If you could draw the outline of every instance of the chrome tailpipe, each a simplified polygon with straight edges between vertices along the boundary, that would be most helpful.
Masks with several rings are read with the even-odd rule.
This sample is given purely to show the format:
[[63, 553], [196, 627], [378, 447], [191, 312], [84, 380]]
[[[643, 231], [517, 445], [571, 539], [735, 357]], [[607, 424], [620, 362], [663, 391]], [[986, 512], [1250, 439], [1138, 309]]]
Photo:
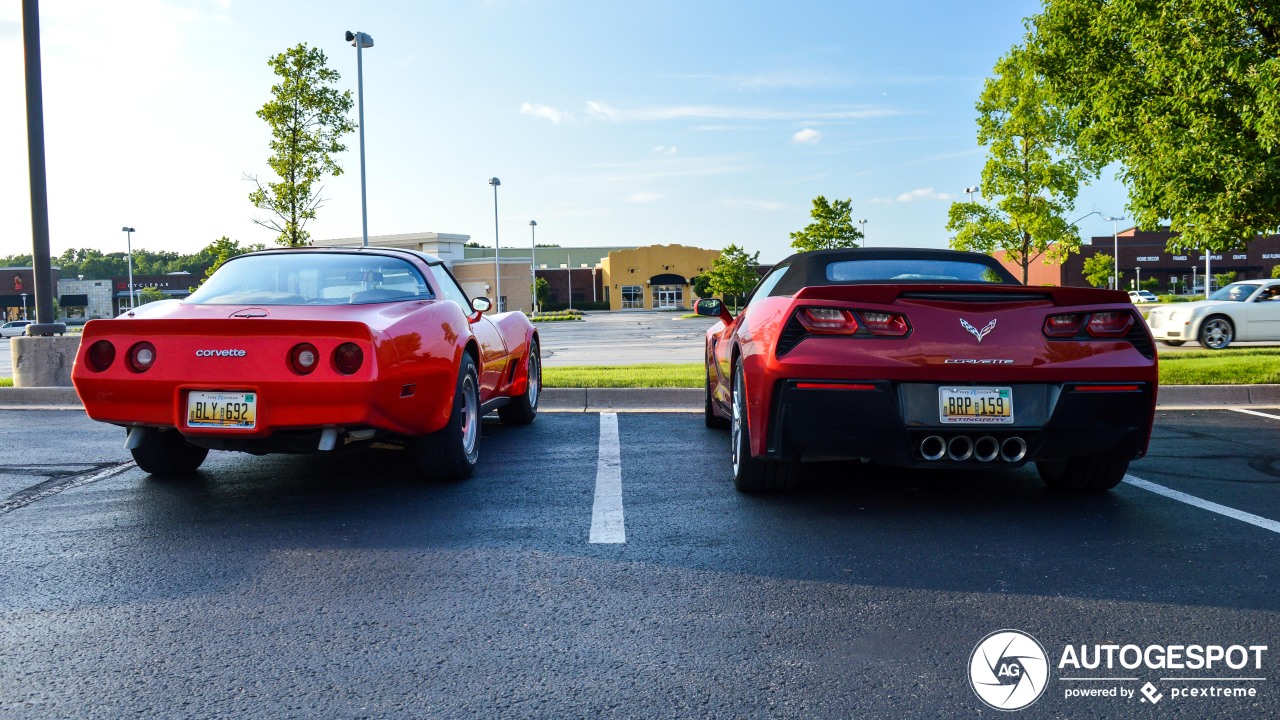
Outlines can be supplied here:
[[1003, 461], [1008, 462], [1019, 462], [1026, 456], [1027, 450], [1027, 445], [1024, 439], [1020, 437], [1009, 437], [1000, 446], [1000, 456]]
[[950, 460], [960, 462], [968, 460], [973, 456], [974, 450], [974, 443], [968, 436], [958, 435], [951, 438], [947, 443], [947, 455]]
[[981, 462], [990, 462], [996, 459], [1000, 453], [1000, 443], [993, 436], [983, 436], [976, 440], [973, 445], [973, 455], [975, 459]]
[[940, 459], [946, 454], [946, 443], [942, 437], [937, 435], [927, 436], [918, 446], [922, 457], [927, 461], [935, 461]]

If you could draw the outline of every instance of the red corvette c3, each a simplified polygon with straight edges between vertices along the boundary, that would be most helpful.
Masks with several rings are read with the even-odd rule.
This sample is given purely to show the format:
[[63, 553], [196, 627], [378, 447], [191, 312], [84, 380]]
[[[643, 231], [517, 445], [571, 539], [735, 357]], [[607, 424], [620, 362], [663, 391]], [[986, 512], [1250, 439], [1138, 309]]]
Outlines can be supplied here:
[[461, 479], [471, 474], [478, 459], [481, 417], [496, 409], [504, 423], [529, 424], [537, 413], [541, 371], [537, 331], [522, 312], [485, 315], [492, 303], [486, 298], [469, 299], [439, 258], [409, 250], [304, 248], [263, 251], [231, 258], [189, 298], [146, 304], [115, 319], [88, 322], [71, 377], [90, 418], [128, 429], [126, 445], [141, 469], [156, 475], [193, 473], [212, 448], [256, 453], [323, 452], [366, 447], [376, 441], [407, 443], [424, 475]]
[[807, 252], [784, 259], [759, 281], [738, 317], [730, 316], [720, 299], [699, 300], [697, 313], [722, 318], [706, 333], [706, 425], [731, 428], [731, 456], [735, 486], [742, 491], [781, 489], [795, 482], [801, 459], [859, 458], [891, 466], [927, 468], [1017, 467], [1033, 461], [1046, 484], [1054, 489], [1107, 490], [1122, 481], [1130, 461], [1146, 454], [1157, 396], [1157, 359], [1151, 334], [1123, 292], [1085, 288], [1023, 286], [990, 256], [942, 250], [876, 248]]

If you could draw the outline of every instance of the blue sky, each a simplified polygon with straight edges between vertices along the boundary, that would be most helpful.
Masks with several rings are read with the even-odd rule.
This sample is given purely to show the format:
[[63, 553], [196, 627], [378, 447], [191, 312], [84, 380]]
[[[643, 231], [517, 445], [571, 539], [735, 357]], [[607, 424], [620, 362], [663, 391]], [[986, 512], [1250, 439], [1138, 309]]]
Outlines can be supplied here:
[[[356, 51], [341, 38], [345, 30], [368, 32], [377, 44], [364, 53], [364, 76], [370, 234], [445, 231], [493, 244], [493, 196], [487, 178], [500, 176], [499, 223], [503, 246], [529, 244], [529, 219], [538, 220], [538, 240], [570, 246], [678, 243], [717, 248], [734, 242], [772, 262], [790, 253], [788, 233], [806, 225], [812, 197], [852, 198], [856, 217], [867, 219], [868, 245], [945, 247], [947, 207], [978, 179], [984, 156], [975, 139], [974, 104], [994, 61], [1022, 38], [1022, 19], [1038, 11], [1038, 2], [592, 2], [521, 0], [368, 3], [357, 13], [350, 2], [244, 2], [237, 0], [45, 0], [41, 8], [51, 241], [55, 253], [72, 246], [123, 250], [122, 225], [133, 225], [135, 246], [191, 252], [224, 234], [244, 242], [271, 242], [272, 233], [253, 224], [246, 173], [267, 177], [268, 127], [253, 114], [269, 97], [268, 57], [302, 41], [326, 51], [344, 86], [356, 89]], [[31, 250], [20, 3], [0, 5], [0, 95], [4, 97], [0, 189], [7, 230], [0, 239], [0, 256]], [[341, 162], [348, 172], [324, 183], [327, 202], [309, 228], [317, 239], [360, 234], [358, 139], [353, 132]], [[1075, 213], [1124, 214], [1124, 188], [1108, 177], [1083, 190]], [[1112, 226], [1095, 215], [1080, 223], [1082, 235], [1110, 235]]]

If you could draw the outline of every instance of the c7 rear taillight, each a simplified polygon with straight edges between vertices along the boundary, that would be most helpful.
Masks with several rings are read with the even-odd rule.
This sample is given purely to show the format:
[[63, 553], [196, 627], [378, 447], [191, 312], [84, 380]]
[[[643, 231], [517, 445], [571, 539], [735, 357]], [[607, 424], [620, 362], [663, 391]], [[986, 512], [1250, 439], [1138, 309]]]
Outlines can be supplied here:
[[850, 335], [856, 333], [859, 327], [855, 315], [850, 311], [838, 308], [818, 307], [807, 307], [801, 309], [797, 314], [798, 319], [809, 333], [821, 335]]
[[341, 372], [348, 375], [353, 374], [359, 370], [363, 363], [363, 352], [359, 346], [353, 343], [344, 343], [336, 348], [333, 355], [333, 360], [336, 368]]
[[875, 311], [860, 311], [865, 326], [873, 335], [896, 337], [903, 337], [909, 332], [910, 328], [905, 317], [901, 314]]
[[114, 347], [108, 340], [99, 340], [92, 344], [88, 350], [86, 357], [89, 367], [98, 372], [106, 371], [112, 364], [114, 360], [116, 352]]
[[1069, 338], [1078, 334], [1085, 323], [1088, 315], [1084, 314], [1073, 313], [1069, 314], [1052, 315], [1046, 318], [1043, 330], [1044, 334], [1049, 337]]
[[292, 370], [297, 373], [303, 375], [311, 373], [318, 366], [320, 355], [315, 346], [309, 343], [299, 343], [293, 347], [289, 354], [289, 363]]
[[156, 350], [153, 344], [149, 342], [144, 341], [135, 344], [130, 349], [128, 353], [128, 364], [131, 370], [138, 373], [142, 373], [150, 369], [156, 360]]
[[1134, 323], [1133, 314], [1124, 311], [1094, 312], [1087, 323], [1086, 330], [1091, 337], [1100, 337], [1104, 338], [1123, 337], [1128, 333]]

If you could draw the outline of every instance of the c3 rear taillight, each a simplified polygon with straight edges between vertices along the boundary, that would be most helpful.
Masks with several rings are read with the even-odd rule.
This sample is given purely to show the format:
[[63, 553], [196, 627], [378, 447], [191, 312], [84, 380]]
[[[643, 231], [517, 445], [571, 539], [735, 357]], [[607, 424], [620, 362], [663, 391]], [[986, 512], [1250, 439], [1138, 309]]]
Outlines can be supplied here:
[[86, 356], [89, 367], [98, 372], [106, 371], [112, 364], [115, 358], [116, 351], [113, 345], [107, 340], [99, 340], [91, 345]]
[[856, 333], [859, 327], [855, 315], [850, 311], [838, 308], [818, 307], [807, 307], [801, 309], [797, 315], [800, 322], [809, 333], [820, 335], [850, 335]]
[[872, 311], [860, 311], [865, 326], [872, 334], [882, 336], [901, 337], [906, 335], [910, 329], [905, 316], [895, 313]]
[[1131, 313], [1122, 311], [1112, 311], [1093, 313], [1090, 317], [1086, 327], [1088, 334], [1092, 337], [1110, 338], [1115, 337], [1124, 337], [1133, 326], [1134, 320]]
[[131, 370], [138, 373], [144, 372], [150, 369], [154, 363], [156, 358], [156, 350], [153, 344], [149, 342], [144, 341], [135, 344], [130, 349], [128, 353], [128, 364]]
[[315, 346], [309, 343], [299, 343], [293, 347], [289, 354], [289, 363], [292, 370], [297, 373], [303, 375], [309, 374], [317, 367], [320, 356]]
[[363, 352], [358, 345], [351, 343], [344, 343], [335, 349], [333, 357], [335, 367], [344, 374], [351, 375], [358, 371], [363, 363]]
[[1060, 314], [1047, 316], [1043, 330], [1044, 334], [1049, 337], [1069, 338], [1077, 335], [1085, 323], [1087, 314]]

